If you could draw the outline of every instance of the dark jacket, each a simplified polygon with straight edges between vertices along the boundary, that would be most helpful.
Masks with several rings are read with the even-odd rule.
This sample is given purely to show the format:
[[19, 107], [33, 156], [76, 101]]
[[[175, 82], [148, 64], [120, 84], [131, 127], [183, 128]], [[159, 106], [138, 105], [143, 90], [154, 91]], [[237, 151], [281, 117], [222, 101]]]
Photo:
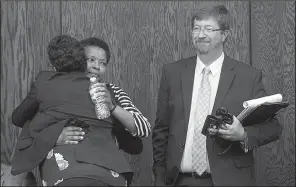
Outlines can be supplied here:
[[[15, 175], [32, 169], [38, 165], [46, 156], [49, 151], [53, 148], [63, 128], [68, 124], [71, 118], [76, 118], [90, 125], [91, 132], [88, 133], [83, 141], [77, 144], [75, 159], [89, 163], [98, 164], [118, 172], [119, 173], [132, 172], [122, 152], [119, 151], [114, 142], [113, 135], [117, 137], [119, 143], [119, 147], [130, 153], [139, 154], [142, 150], [142, 143], [141, 139], [134, 137], [128, 133], [120, 123], [116, 119], [112, 117], [102, 120], [97, 119], [95, 113], [94, 106], [89, 95], [89, 79], [81, 72], [62, 73], [52, 72], [42, 72], [38, 74], [36, 81], [32, 85], [31, 89], [27, 96], [20, 105], [13, 113], [12, 120], [15, 125], [23, 128], [16, 146], [15, 154], [12, 163], [12, 169], [11, 173]], [[23, 126], [26, 121], [32, 119], [31, 123]]]
[[[164, 65], [162, 72], [162, 77], [160, 86], [155, 126], [153, 130], [153, 153], [154, 163], [153, 168], [156, 180], [156, 185], [165, 184], [174, 184], [179, 174], [181, 161], [184, 151], [190, 111], [195, 69], [196, 61], [196, 56]], [[217, 154], [225, 151], [211, 138], [207, 138], [206, 143], [213, 183], [215, 185], [236, 186], [240, 185], [247, 186], [254, 184], [254, 166], [253, 149], [257, 147], [273, 141], [279, 138], [282, 129], [277, 119], [273, 118], [266, 122], [246, 127], [248, 138], [248, 146], [249, 152], [245, 153], [240, 146], [239, 142], [236, 142], [228, 152], [221, 156]], [[221, 106], [225, 108], [232, 114], [236, 116], [243, 110], [243, 102], [248, 100], [266, 96], [266, 92], [263, 85], [261, 71], [247, 65], [225, 56], [221, 72], [220, 79], [212, 114], [216, 116], [215, 111]]]

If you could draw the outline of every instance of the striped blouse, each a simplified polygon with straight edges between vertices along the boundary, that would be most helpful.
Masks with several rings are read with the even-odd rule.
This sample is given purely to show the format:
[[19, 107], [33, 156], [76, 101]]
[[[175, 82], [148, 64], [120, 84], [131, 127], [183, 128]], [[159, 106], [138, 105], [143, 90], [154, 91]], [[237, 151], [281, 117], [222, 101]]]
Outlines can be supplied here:
[[115, 97], [115, 98], [122, 108], [123, 108], [129, 112], [133, 115], [137, 131], [133, 136], [137, 136], [141, 138], [143, 138], [149, 136], [151, 132], [151, 126], [147, 119], [136, 107], [132, 102], [131, 100], [125, 91], [124, 91], [119, 87], [111, 83], [109, 84], [114, 93]]

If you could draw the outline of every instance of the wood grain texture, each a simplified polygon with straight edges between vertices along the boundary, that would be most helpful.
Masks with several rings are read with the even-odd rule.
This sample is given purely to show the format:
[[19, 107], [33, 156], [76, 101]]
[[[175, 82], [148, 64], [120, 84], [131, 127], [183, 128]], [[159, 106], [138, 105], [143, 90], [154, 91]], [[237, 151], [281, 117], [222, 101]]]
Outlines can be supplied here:
[[27, 2], [23, 1], [2, 1], [1, 4], [1, 161], [6, 164], [10, 164], [11, 162], [13, 151], [20, 129], [13, 126], [11, 120], [11, 113], [20, 103], [25, 97], [30, 88], [30, 86], [36, 75], [41, 70], [48, 69], [46, 49], [49, 40], [60, 33], [60, 25], [59, 2], [41, 2], [31, 1]]
[[[148, 54], [150, 53], [148, 46], [149, 41], [147, 36], [148, 32], [141, 24], [145, 21], [142, 17], [146, 14], [142, 14], [141, 2], [107, 2], [103, 1], [93, 2], [80, 2], [62, 2], [62, 33], [69, 33], [79, 39], [86, 38], [92, 36], [96, 36], [105, 40], [110, 45], [111, 51], [111, 58], [108, 70], [106, 74], [106, 82], [112, 82], [118, 85], [126, 91], [136, 105], [147, 118], [150, 105], [146, 102], [149, 100], [149, 83], [150, 79], [149, 70], [149, 58]], [[149, 164], [152, 160], [141, 166], [142, 155], [145, 159], [152, 159], [152, 150], [148, 148], [139, 156], [126, 155], [135, 173], [133, 184], [138, 185], [149, 185], [151, 180], [151, 176], [149, 168]], [[150, 137], [144, 140], [145, 148], [149, 143]], [[137, 181], [140, 177], [143, 181]]]
[[[225, 4], [234, 18], [231, 30], [231, 35], [226, 44], [226, 54], [250, 65], [250, 56], [249, 45], [252, 44], [252, 65], [263, 70], [265, 76], [264, 79], [269, 93], [282, 93], [285, 100], [290, 102], [290, 107], [280, 113], [279, 119], [283, 127], [283, 132], [279, 141], [267, 145], [257, 150], [256, 155], [256, 174], [258, 185], [295, 185], [295, 157], [295, 18], [295, 2], [251, 2], [251, 14], [249, 10], [249, 2], [245, 1], [140, 1], [62, 1], [43, 2], [31, 1], [1, 1], [1, 150], [2, 162], [9, 164], [19, 129], [12, 126], [10, 117], [13, 110], [26, 95], [35, 76], [41, 70], [48, 69], [47, 63], [46, 46], [51, 38], [61, 33], [68, 34], [80, 39], [92, 36], [97, 36], [108, 42], [112, 50], [111, 59], [106, 77], [106, 82], [112, 82], [120, 86], [126, 91], [137, 106], [153, 125], [155, 118], [157, 97], [162, 65], [171, 62], [194, 55], [194, 49], [191, 41], [190, 26], [190, 18], [196, 8], [210, 4]], [[151, 185], [152, 181], [151, 171], [152, 159], [151, 137], [144, 139], [144, 152], [138, 156], [126, 155], [135, 172], [133, 185]], [[62, 12], [62, 17], [60, 17], [60, 4]], [[251, 29], [251, 43], [249, 38]], [[251, 23], [248, 22], [251, 15]]]
[[[159, 83], [161, 75], [161, 68], [163, 64], [186, 58], [195, 54], [191, 39], [191, 17], [195, 9], [201, 6], [220, 3], [221, 2], [179, 1], [92, 1], [85, 1], [81, 2], [77, 1], [62, 1], [62, 33], [71, 35], [79, 39], [94, 36], [104, 39], [111, 46], [111, 59], [106, 76], [106, 81], [115, 83], [124, 89], [129, 95], [135, 104], [153, 125], [155, 117]], [[248, 2], [227, 1], [221, 3], [226, 5], [235, 19], [232, 29], [232, 35], [226, 45], [226, 53], [238, 60], [249, 63], [249, 19], [244, 19], [249, 16]], [[152, 148], [151, 143], [151, 137], [144, 139], [144, 150], [142, 154], [138, 156], [126, 155], [132, 166], [135, 172], [134, 180], [132, 185], [151, 185]]]
[[267, 1], [265, 2], [251, 2], [252, 52], [252, 56], [253, 66], [263, 70], [264, 75], [264, 79], [267, 89], [270, 94], [279, 93], [283, 94], [283, 100], [289, 102], [290, 106], [286, 109], [280, 112], [278, 116], [280, 122], [283, 128], [282, 134], [279, 140], [262, 147], [257, 150], [255, 155], [256, 159], [257, 185], [288, 186], [295, 186], [295, 1], [289, 1], [283, 2]]

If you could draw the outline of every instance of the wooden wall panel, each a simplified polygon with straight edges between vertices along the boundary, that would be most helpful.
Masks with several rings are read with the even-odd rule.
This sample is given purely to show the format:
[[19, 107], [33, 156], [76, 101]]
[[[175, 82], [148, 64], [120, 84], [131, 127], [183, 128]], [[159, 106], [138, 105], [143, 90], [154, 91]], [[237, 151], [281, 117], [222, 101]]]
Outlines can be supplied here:
[[255, 155], [257, 164], [256, 172], [257, 182], [258, 185], [286, 186], [295, 186], [295, 1], [283, 1], [277, 2], [273, 1], [257, 2], [252, 1], [251, 6], [252, 59], [253, 66], [263, 70], [265, 76], [264, 79], [267, 89], [270, 94], [279, 93], [283, 95], [284, 100], [289, 102], [290, 106], [279, 114], [279, 119], [283, 128], [282, 135], [278, 141], [267, 145], [258, 149]]
[[[140, 2], [102, 2], [63, 2], [62, 6], [63, 14], [62, 20], [63, 23], [62, 32], [71, 34], [79, 39], [86, 38], [92, 36], [96, 36], [107, 41], [111, 49], [111, 59], [106, 77], [106, 82], [112, 82], [122, 87], [128, 94], [144, 115], [149, 118], [151, 104], [149, 102], [149, 97], [150, 76], [150, 57], [151, 49], [149, 49], [149, 43], [151, 38], [148, 25], [148, 18], [144, 19], [147, 15], [145, 9], [144, 4]], [[151, 172], [152, 154], [151, 146], [147, 146], [151, 141], [151, 137], [144, 139], [145, 149], [141, 156], [136, 156], [126, 155], [135, 173], [133, 185], [147, 185], [151, 184]], [[141, 181], [137, 180], [139, 178], [143, 179]], [[141, 159], [142, 155], [145, 160]], [[142, 26], [146, 23], [146, 27]], [[147, 163], [142, 164], [143, 161]]]
[[[162, 65], [174, 61], [191, 56], [195, 54], [193, 46], [191, 41], [190, 22], [192, 14], [196, 8], [210, 4], [216, 4], [221, 2], [179, 1], [90, 1], [62, 1], [62, 33], [71, 35], [79, 39], [94, 36], [101, 38], [108, 42], [111, 48], [112, 54], [106, 77], [106, 82], [110, 81], [121, 86], [129, 95], [136, 105], [150, 121], [153, 126], [155, 118], [157, 97]], [[249, 19], [245, 19], [249, 14], [249, 3], [242, 1], [226, 1], [221, 3], [225, 4], [235, 19], [231, 37], [226, 45], [227, 54], [239, 60], [249, 63]], [[144, 139], [145, 148], [141, 156], [127, 156], [136, 174], [134, 178], [133, 185], [151, 185], [151, 176], [152, 156], [151, 137]]]
[[15, 1], [2, 1], [1, 4], [1, 161], [6, 164], [10, 164], [12, 158], [12, 154], [20, 129], [13, 126], [11, 122], [11, 114], [14, 108], [19, 105], [26, 95], [35, 76], [40, 70], [48, 69], [47, 61], [46, 46], [51, 38], [60, 33], [60, 15], [59, 2]]
[[[134, 102], [153, 125], [155, 117], [157, 97], [162, 65], [194, 54], [194, 50], [190, 36], [190, 18], [196, 8], [210, 4], [225, 4], [233, 16], [232, 35], [226, 44], [226, 53], [232, 57], [249, 64], [251, 58], [253, 66], [264, 70], [265, 80], [269, 93], [281, 92], [286, 100], [290, 102], [290, 106], [279, 115], [280, 120], [284, 129], [280, 140], [258, 149], [256, 153], [256, 163], [257, 181], [259, 185], [295, 185], [295, 157], [295, 81], [295, 2], [270, 2], [226, 1], [221, 2], [211, 1], [204, 2], [200, 1], [84, 1], [43, 2], [31, 1], [1, 1], [1, 150], [2, 162], [9, 164], [19, 129], [12, 126], [10, 116], [12, 111], [21, 101], [27, 93], [31, 83], [38, 71], [48, 69], [47, 64], [46, 46], [51, 38], [61, 33], [70, 34], [80, 39], [95, 35], [106, 40], [110, 45], [112, 52], [111, 62], [105, 79], [119, 85], [128, 92]], [[143, 153], [139, 156], [127, 156], [136, 172], [133, 185], [150, 185], [152, 180], [151, 173], [152, 158], [151, 137], [144, 139], [145, 148]], [[62, 7], [62, 18], [60, 10], [60, 3]], [[250, 53], [250, 43], [252, 47], [252, 53]], [[250, 40], [250, 29], [251, 31], [251, 44]]]

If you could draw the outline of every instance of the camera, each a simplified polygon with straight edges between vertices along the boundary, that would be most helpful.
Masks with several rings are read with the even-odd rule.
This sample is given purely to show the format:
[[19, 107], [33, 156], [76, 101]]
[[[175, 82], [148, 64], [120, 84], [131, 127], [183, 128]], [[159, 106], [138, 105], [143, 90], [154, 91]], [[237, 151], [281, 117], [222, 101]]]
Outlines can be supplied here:
[[225, 148], [223, 147], [228, 147], [231, 143], [231, 141], [223, 139], [224, 138], [219, 137], [219, 136], [217, 133], [213, 135], [210, 135], [208, 131], [209, 128], [218, 129], [220, 129], [222, 125], [228, 124], [232, 124], [233, 122], [233, 115], [229, 113], [228, 114], [228, 110], [222, 107], [221, 107], [216, 110], [216, 116], [212, 115], [208, 115], [206, 119], [202, 130], [202, 134], [206, 136], [208, 136], [216, 140], [220, 147]]

